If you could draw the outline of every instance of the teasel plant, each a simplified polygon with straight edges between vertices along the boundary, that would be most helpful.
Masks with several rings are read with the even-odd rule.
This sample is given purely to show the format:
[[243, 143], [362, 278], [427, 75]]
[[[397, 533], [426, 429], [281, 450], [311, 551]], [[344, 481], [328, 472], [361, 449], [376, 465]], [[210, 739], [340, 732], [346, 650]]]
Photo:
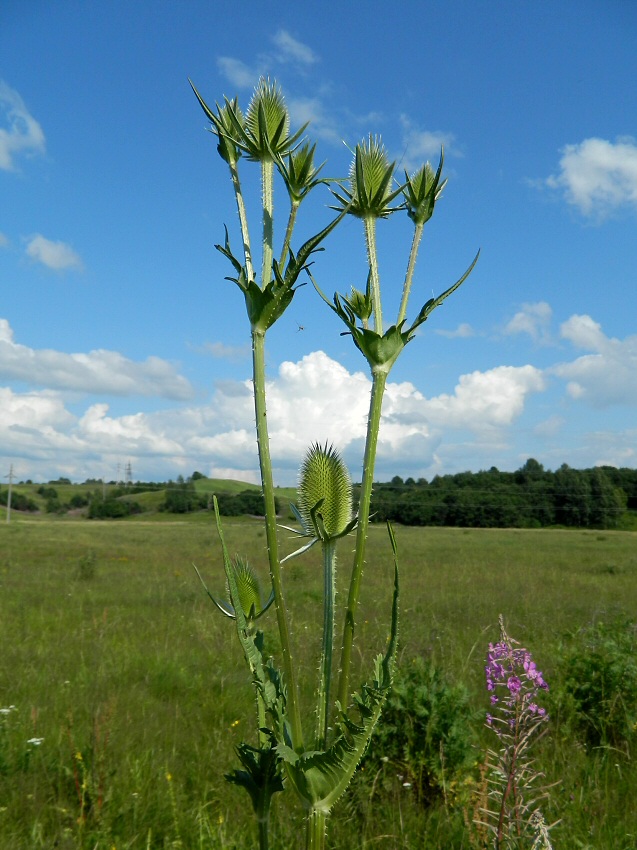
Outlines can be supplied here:
[[[247, 598], [243, 584], [251, 585], [240, 560], [229, 558], [217, 505], [214, 499], [217, 528], [223, 555], [229, 602], [212, 599], [221, 612], [233, 619], [256, 692], [258, 747], [243, 743], [237, 750], [243, 768], [226, 777], [248, 790], [259, 823], [259, 850], [267, 850], [271, 797], [285, 785], [294, 789], [306, 812], [306, 850], [324, 850], [329, 813], [348, 785], [364, 753], [391, 685], [398, 640], [398, 569], [395, 537], [387, 525], [394, 565], [390, 634], [385, 653], [376, 655], [372, 677], [352, 696], [349, 683], [351, 658], [369, 518], [369, 509], [383, 394], [390, 368], [432, 310], [466, 279], [478, 257], [459, 281], [439, 296], [428, 301], [408, 327], [405, 316], [424, 224], [430, 219], [442, 189], [442, 157], [436, 172], [427, 164], [401, 184], [395, 184], [393, 168], [380, 141], [371, 137], [356, 148], [349, 181], [329, 181], [314, 164], [315, 145], [303, 138], [305, 127], [292, 133], [287, 107], [277, 83], [261, 78], [245, 113], [234, 98], [210, 108], [191, 82], [193, 89], [217, 140], [217, 151], [228, 167], [236, 201], [242, 245], [239, 257], [233, 252], [227, 227], [224, 243], [216, 246], [230, 263], [234, 274], [228, 277], [242, 292], [251, 329], [255, 420], [265, 513], [265, 524], [272, 602], [276, 613], [282, 671], [266, 655], [264, 637], [254, 624], [270, 605], [259, 595]], [[298, 557], [317, 543], [322, 548], [324, 589], [323, 630], [314, 734], [306, 738], [301, 720], [297, 673], [294, 663], [278, 539], [266, 406], [265, 341], [267, 331], [283, 314], [298, 291], [300, 274], [305, 271], [321, 293], [310, 271], [311, 258], [340, 221], [349, 213], [363, 219], [369, 269], [365, 291], [353, 289], [348, 297], [324, 298], [343, 322], [372, 369], [372, 388], [358, 513], [352, 510], [350, 478], [337, 452], [329, 445], [312, 445], [301, 468], [298, 503], [294, 510], [305, 543], [288, 557]], [[379, 267], [375, 238], [378, 221], [405, 209], [415, 226], [398, 320], [386, 329], [383, 322]], [[356, 530], [356, 547], [345, 608], [337, 699], [331, 697], [334, 645], [336, 543]], [[305, 199], [319, 184], [335, 185], [336, 213], [330, 222], [295, 251], [292, 247], [298, 213]], [[243, 161], [259, 164], [261, 179], [261, 273], [257, 275], [240, 170]], [[289, 205], [280, 252], [276, 252], [273, 181], [277, 173], [287, 189]]]
[[[303, 748], [303, 736], [287, 614], [283, 589], [276, 524], [276, 512], [266, 405], [265, 340], [268, 329], [283, 315], [297, 291], [299, 276], [323, 241], [345, 215], [342, 211], [323, 229], [302, 244], [296, 255], [290, 247], [299, 206], [322, 181], [313, 163], [313, 148], [301, 143], [305, 126], [291, 134], [289, 112], [280, 88], [275, 82], [260, 78], [244, 115], [236, 98], [210, 108], [191, 81], [191, 86], [210, 124], [210, 131], [218, 138], [217, 152], [228, 165], [237, 207], [243, 250], [239, 258], [232, 252], [227, 227], [224, 245], [215, 246], [231, 263], [234, 274], [227, 279], [236, 284], [243, 294], [251, 330], [255, 416], [260, 469], [265, 505], [265, 526], [270, 576], [282, 651], [282, 662], [288, 693], [287, 702], [291, 737], [294, 748]], [[241, 157], [260, 165], [262, 212], [262, 260], [260, 278], [255, 273], [251, 237], [239, 168]], [[280, 260], [274, 259], [274, 204], [273, 181], [275, 169], [280, 174], [288, 190], [290, 208]]]
[[[361, 219], [363, 223], [368, 272], [364, 291], [353, 287], [347, 296], [335, 293], [331, 302], [314, 281], [317, 291], [345, 325], [356, 346], [365, 357], [371, 370], [372, 381], [358, 515], [356, 544], [343, 631], [338, 698], [343, 705], [347, 702], [357, 609], [364, 565], [375, 463], [384, 392], [390, 371], [404, 348], [414, 337], [416, 331], [436, 308], [465, 281], [477, 263], [479, 250], [466, 272], [453, 285], [426, 302], [409, 325], [406, 316], [424, 227], [431, 218], [447, 181], [442, 179], [444, 156], [443, 148], [436, 171], [428, 161], [410, 175], [406, 172], [404, 182], [395, 184], [395, 163], [390, 161], [381, 139], [371, 135], [355, 147], [348, 180], [333, 190], [337, 210]], [[395, 323], [386, 327], [383, 318], [379, 261], [376, 242], [377, 224], [397, 213], [406, 213], [415, 228], [407, 261], [400, 305]]]
[[[259, 825], [259, 850], [269, 847], [268, 826], [272, 795], [281, 789], [284, 774], [307, 811], [306, 846], [312, 850], [325, 847], [326, 823], [330, 810], [346, 788], [361, 759], [389, 688], [397, 644], [398, 583], [395, 542], [390, 529], [390, 539], [394, 554], [394, 584], [388, 652], [376, 658], [373, 679], [353, 698], [358, 714], [355, 720], [348, 712], [349, 703], [334, 705], [330, 737], [327, 741], [332, 660], [335, 541], [353, 528], [356, 521], [351, 515], [351, 487], [340, 488], [345, 479], [339, 479], [310, 505], [318, 490], [310, 486], [313, 473], [307, 471], [308, 496], [298, 504], [308, 532], [311, 524], [324, 549], [326, 599], [322, 656], [317, 697], [317, 731], [307, 745], [302, 724], [280, 560], [266, 408], [265, 363], [265, 338], [268, 329], [283, 315], [297, 291], [300, 272], [308, 269], [310, 258], [347, 213], [347, 206], [339, 211], [326, 227], [302, 244], [296, 253], [291, 247], [299, 207], [311, 191], [326, 181], [314, 165], [315, 146], [301, 139], [304, 128], [292, 134], [286, 104], [276, 83], [261, 79], [244, 114], [235, 98], [211, 109], [191, 82], [194, 92], [217, 138], [217, 151], [228, 166], [236, 200], [243, 250], [239, 258], [233, 253], [227, 228], [224, 244], [215, 246], [230, 261], [234, 274], [228, 278], [238, 286], [244, 296], [252, 337], [254, 401], [259, 459], [265, 506], [265, 525], [273, 603], [276, 613], [282, 656], [282, 672], [265, 658], [263, 634], [254, 628], [254, 620], [270, 606], [245, 599], [246, 574], [241, 562], [230, 558], [226, 549], [216, 500], [215, 511], [230, 601], [221, 602], [210, 594], [217, 608], [234, 620], [257, 694], [258, 748], [244, 743], [236, 749], [243, 768], [226, 777], [248, 790]], [[256, 276], [250, 230], [239, 171], [241, 159], [261, 164], [262, 258], [260, 278]], [[290, 206], [279, 259], [275, 257], [274, 233], [273, 175], [278, 172], [287, 190]], [[345, 497], [349, 519], [343, 526], [333, 527], [330, 512], [337, 494]], [[333, 453], [326, 452], [324, 469], [343, 470]]]

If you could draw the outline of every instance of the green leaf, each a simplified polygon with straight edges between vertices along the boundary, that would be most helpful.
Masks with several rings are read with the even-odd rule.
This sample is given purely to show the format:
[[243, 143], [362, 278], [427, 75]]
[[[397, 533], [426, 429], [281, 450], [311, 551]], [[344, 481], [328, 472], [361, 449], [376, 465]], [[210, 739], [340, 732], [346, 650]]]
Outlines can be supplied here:
[[285, 713], [285, 691], [279, 673], [270, 661], [264, 664], [262, 654], [248, 621], [241, 607], [239, 591], [233, 566], [224, 539], [216, 495], [213, 499], [217, 529], [222, 549], [224, 566], [228, 587], [235, 616], [235, 622], [238, 636], [255, 685], [262, 697], [265, 707], [275, 722], [277, 741], [283, 741], [289, 738]]
[[416, 319], [409, 329], [410, 338], [413, 333], [429, 316], [433, 310], [437, 307], [465, 281], [471, 273], [477, 262], [480, 254], [480, 249], [471, 264], [467, 270], [459, 280], [437, 297], [428, 300], [422, 308]]
[[267, 730], [270, 746], [266, 748], [256, 748], [244, 742], [236, 746], [236, 752], [244, 769], [240, 770], [236, 769], [230, 773], [225, 775], [226, 780], [243, 788], [247, 791], [251, 799], [254, 810], [257, 815], [262, 815], [268, 812], [272, 796], [276, 793], [284, 790], [283, 778], [281, 768], [281, 760], [276, 750], [276, 741], [271, 731]]
[[328, 813], [346, 789], [365, 751], [374, 728], [380, 716], [383, 705], [391, 686], [397, 651], [399, 586], [396, 542], [390, 524], [388, 530], [394, 558], [394, 585], [390, 639], [385, 655], [375, 658], [373, 683], [363, 685], [360, 694], [353, 696], [360, 719], [357, 723], [339, 707], [340, 715], [336, 725], [336, 741], [325, 751], [308, 751], [297, 754], [287, 743], [279, 744], [276, 751], [286, 763], [288, 775], [295, 789], [301, 798], [311, 809]]

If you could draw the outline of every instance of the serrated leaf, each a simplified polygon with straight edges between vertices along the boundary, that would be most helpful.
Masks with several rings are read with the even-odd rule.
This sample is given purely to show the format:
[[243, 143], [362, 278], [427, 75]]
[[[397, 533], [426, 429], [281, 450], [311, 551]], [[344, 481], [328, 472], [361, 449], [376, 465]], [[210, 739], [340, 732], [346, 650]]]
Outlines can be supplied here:
[[391, 526], [387, 524], [394, 558], [394, 586], [390, 638], [385, 656], [378, 656], [375, 661], [373, 682], [362, 686], [361, 691], [354, 699], [361, 721], [356, 723], [345, 711], [341, 711], [336, 726], [336, 741], [325, 751], [310, 751], [298, 754], [287, 744], [278, 744], [277, 749], [278, 756], [286, 762], [288, 775], [298, 794], [311, 809], [328, 813], [332, 807], [346, 789], [365, 751], [374, 728], [380, 716], [383, 704], [391, 686], [397, 650], [399, 587], [396, 543]]
[[459, 280], [450, 287], [439, 296], [428, 300], [422, 308], [416, 319], [408, 331], [410, 335], [426, 320], [433, 310], [437, 307], [465, 281], [471, 273], [477, 262], [480, 254], [480, 249], [469, 267]]

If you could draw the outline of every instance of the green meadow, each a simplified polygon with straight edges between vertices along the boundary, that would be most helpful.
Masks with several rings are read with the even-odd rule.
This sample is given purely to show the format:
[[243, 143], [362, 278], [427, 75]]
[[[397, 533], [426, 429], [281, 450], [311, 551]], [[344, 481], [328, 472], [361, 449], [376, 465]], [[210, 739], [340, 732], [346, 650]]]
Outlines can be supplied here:
[[[222, 775], [236, 766], [233, 747], [244, 739], [254, 742], [251, 686], [232, 623], [213, 608], [192, 568], [196, 564], [211, 591], [223, 596], [225, 582], [215, 528], [207, 512], [179, 520], [103, 522], [14, 516], [0, 527], [0, 849], [113, 850], [128, 848], [252, 848], [257, 844], [246, 792], [225, 782]], [[396, 528], [401, 570], [400, 668], [407, 669], [422, 657], [441, 670], [450, 683], [463, 683], [474, 709], [475, 759], [427, 802], [403, 785], [395, 765], [368, 764], [332, 820], [327, 846], [335, 848], [418, 848], [455, 850], [485, 847], [483, 832], [472, 821], [484, 795], [484, 749], [495, 745], [483, 723], [489, 704], [482, 673], [488, 642], [498, 640], [498, 615], [503, 614], [508, 632], [530, 650], [551, 688], [549, 733], [537, 748], [538, 765], [554, 786], [544, 807], [548, 822], [562, 819], [552, 832], [555, 849], [624, 850], [637, 847], [637, 771], [631, 734], [593, 745], [577, 729], [564, 687], [568, 671], [561, 661], [583, 627], [598, 623], [619, 623], [628, 633], [637, 618], [637, 533], [547, 530], [489, 530]], [[296, 657], [308, 672], [301, 680], [309, 712], [316, 676], [322, 614], [320, 553], [313, 551], [283, 567]], [[385, 528], [373, 525], [360, 609], [354, 682], [364, 681], [376, 653], [384, 649], [389, 625], [392, 558]], [[264, 529], [259, 521], [244, 518], [223, 523], [229, 551], [244, 554], [265, 577]], [[302, 814], [284, 793], [274, 803], [273, 847], [294, 848], [303, 846]], [[352, 542], [347, 537], [339, 547], [341, 602]], [[277, 657], [274, 620], [265, 615], [266, 647]], [[621, 706], [637, 725], [637, 705]], [[290, 552], [296, 543], [282, 530], [282, 543]]]

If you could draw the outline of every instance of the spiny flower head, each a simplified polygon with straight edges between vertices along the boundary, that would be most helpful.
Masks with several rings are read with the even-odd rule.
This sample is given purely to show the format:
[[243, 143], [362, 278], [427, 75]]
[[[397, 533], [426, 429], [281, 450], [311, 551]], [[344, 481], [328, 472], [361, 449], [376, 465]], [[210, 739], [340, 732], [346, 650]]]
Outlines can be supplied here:
[[261, 613], [263, 606], [260, 585], [258, 578], [256, 574], [248, 562], [240, 556], [236, 556], [233, 565], [236, 583], [238, 591], [240, 604], [245, 617], [248, 619], [253, 619]]
[[288, 154], [287, 163], [281, 158], [278, 163], [278, 168], [284, 180], [290, 198], [293, 203], [299, 204], [309, 192], [313, 188], [323, 181], [317, 177], [323, 167], [322, 163], [318, 168], [314, 168], [314, 156], [316, 145], [311, 145], [307, 142], [300, 147]]
[[[323, 538], [323, 532], [329, 539], [341, 536], [352, 524], [352, 487], [349, 473], [340, 455], [334, 447], [326, 444], [322, 446], [317, 443], [310, 447], [301, 467], [297, 492], [299, 513], [306, 533]], [[316, 519], [318, 515], [322, 527], [316, 528]]]
[[390, 204], [402, 190], [402, 186], [393, 190], [392, 185], [395, 163], [390, 161], [385, 148], [380, 138], [370, 134], [368, 138], [356, 146], [350, 172], [349, 187], [343, 187], [342, 194], [333, 192], [343, 207], [348, 207], [351, 214], [361, 218], [384, 218], [399, 208], [392, 208]]
[[422, 165], [411, 177], [405, 172], [405, 184], [403, 192], [409, 217], [418, 225], [424, 225], [433, 215], [435, 204], [439, 199], [448, 180], [440, 181], [444, 157], [444, 152], [442, 149], [438, 168], [435, 173], [429, 161]]
[[261, 77], [257, 85], [245, 115], [243, 147], [250, 159], [258, 161], [271, 160], [284, 156], [291, 152], [305, 129], [305, 125], [291, 137], [289, 133], [290, 127], [289, 112], [282, 92], [277, 83]]
[[244, 122], [243, 116], [238, 104], [237, 98], [230, 102], [226, 97], [223, 107], [216, 103], [216, 114], [204, 101], [194, 84], [190, 81], [191, 86], [205, 114], [212, 124], [211, 132], [218, 137], [219, 141], [217, 148], [219, 155], [230, 165], [234, 167], [241, 155], [240, 145], [243, 135], [242, 127]]

